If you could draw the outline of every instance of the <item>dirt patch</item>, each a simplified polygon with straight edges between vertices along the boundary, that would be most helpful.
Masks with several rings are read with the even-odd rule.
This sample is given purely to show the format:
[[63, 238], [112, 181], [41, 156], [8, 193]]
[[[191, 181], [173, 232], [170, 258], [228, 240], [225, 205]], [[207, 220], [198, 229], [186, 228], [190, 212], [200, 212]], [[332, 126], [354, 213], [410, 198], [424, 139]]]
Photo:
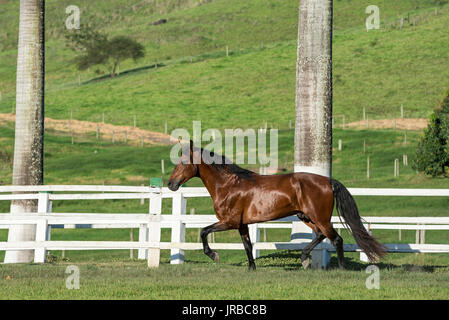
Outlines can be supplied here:
[[141, 176], [127, 176], [125, 177], [127, 181], [134, 182], [142, 182], [146, 181], [145, 177]]
[[[112, 136], [114, 136], [114, 141], [125, 141], [131, 144], [141, 145], [142, 143], [146, 144], [169, 145], [177, 142], [177, 140], [172, 140], [170, 136], [166, 134], [141, 129], [128, 126], [119, 126], [110, 124], [76, 120], [58, 120], [50, 118], [45, 118], [45, 130], [53, 130], [70, 136], [72, 131], [74, 135], [98, 134], [100, 139], [112, 141]], [[0, 113], [0, 124], [5, 123], [15, 122], [15, 114], [8, 114]]]
[[395, 120], [394, 119], [372, 120], [363, 120], [355, 122], [348, 123], [347, 127], [351, 128], [362, 129], [391, 129], [395, 128], [401, 130], [420, 131], [426, 128], [428, 123], [428, 119], [416, 118], [400, 118]]

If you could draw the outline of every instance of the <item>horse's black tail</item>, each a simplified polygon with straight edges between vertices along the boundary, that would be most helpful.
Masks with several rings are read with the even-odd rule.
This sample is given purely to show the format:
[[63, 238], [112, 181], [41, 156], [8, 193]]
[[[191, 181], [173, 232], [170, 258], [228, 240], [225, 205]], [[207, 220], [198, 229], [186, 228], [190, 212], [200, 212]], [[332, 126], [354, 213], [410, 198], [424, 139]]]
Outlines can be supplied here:
[[332, 179], [330, 180], [336, 202], [336, 207], [338, 215], [343, 218], [345, 222], [349, 225], [349, 228], [355, 240], [360, 249], [366, 254], [369, 260], [373, 262], [383, 257], [387, 253], [386, 248], [372, 237], [368, 231], [364, 227], [355, 202], [352, 196], [344, 185], [336, 180]]

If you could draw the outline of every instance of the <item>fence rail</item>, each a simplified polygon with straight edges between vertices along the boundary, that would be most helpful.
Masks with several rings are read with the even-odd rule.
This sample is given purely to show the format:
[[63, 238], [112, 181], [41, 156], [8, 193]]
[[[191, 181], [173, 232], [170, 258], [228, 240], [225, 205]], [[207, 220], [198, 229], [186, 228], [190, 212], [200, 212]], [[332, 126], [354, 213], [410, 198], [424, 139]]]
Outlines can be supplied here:
[[[0, 250], [35, 250], [35, 262], [44, 262], [47, 250], [113, 250], [138, 249], [140, 259], [147, 259], [149, 267], [159, 266], [160, 250], [171, 250], [171, 263], [178, 264], [184, 262], [184, 250], [202, 250], [202, 243], [185, 243], [185, 228], [201, 228], [218, 221], [215, 215], [198, 214], [194, 215], [186, 215], [187, 198], [211, 197], [205, 188], [181, 188], [175, 193], [166, 188], [123, 186], [91, 186], [49, 185], [47, 186], [0, 186], [0, 200], [38, 199], [38, 214], [0, 214], [0, 228], [8, 228], [12, 225], [20, 225], [29, 224], [36, 225], [36, 240], [20, 242], [0, 242]], [[368, 230], [380, 229], [397, 230], [416, 230], [416, 244], [386, 244], [388, 252], [438, 252], [449, 253], [449, 244], [424, 244], [425, 230], [449, 230], [449, 217], [364, 217], [364, 223]], [[301, 223], [295, 215], [274, 221], [250, 225], [250, 236], [253, 242], [253, 253], [257, 258], [260, 250], [301, 249], [313, 238], [312, 232]], [[52, 201], [77, 200], [94, 200], [96, 199], [149, 199], [149, 214], [128, 213], [124, 214], [72, 213], [52, 213]], [[139, 241], [51, 241], [51, 229], [56, 227], [75, 228], [79, 225], [91, 228], [139, 228]], [[353, 196], [449, 196], [449, 189], [380, 189], [348, 188]], [[260, 242], [260, 231], [264, 229], [282, 229], [292, 229], [292, 242]], [[330, 243], [323, 242], [314, 251], [313, 259], [315, 266], [325, 267], [329, 259], [328, 253], [335, 251]], [[244, 246], [240, 243], [210, 243], [212, 249], [241, 250]], [[172, 214], [162, 214], [162, 202], [164, 198], [172, 198]], [[161, 228], [171, 228], [171, 242], [160, 242]], [[361, 259], [366, 262], [366, 256], [355, 244], [344, 244], [344, 251], [361, 252]], [[333, 217], [332, 221], [335, 229], [344, 228], [338, 217]]]

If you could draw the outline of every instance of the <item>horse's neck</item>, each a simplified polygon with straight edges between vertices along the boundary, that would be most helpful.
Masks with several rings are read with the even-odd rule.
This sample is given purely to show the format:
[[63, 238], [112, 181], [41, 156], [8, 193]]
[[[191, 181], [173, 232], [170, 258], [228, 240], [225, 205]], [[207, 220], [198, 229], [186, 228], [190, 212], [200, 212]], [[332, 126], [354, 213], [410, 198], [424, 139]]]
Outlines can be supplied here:
[[213, 199], [214, 199], [217, 194], [219, 188], [224, 185], [229, 178], [226, 174], [222, 174], [218, 172], [209, 166], [210, 165], [202, 164], [199, 167], [199, 176], [208, 191]]

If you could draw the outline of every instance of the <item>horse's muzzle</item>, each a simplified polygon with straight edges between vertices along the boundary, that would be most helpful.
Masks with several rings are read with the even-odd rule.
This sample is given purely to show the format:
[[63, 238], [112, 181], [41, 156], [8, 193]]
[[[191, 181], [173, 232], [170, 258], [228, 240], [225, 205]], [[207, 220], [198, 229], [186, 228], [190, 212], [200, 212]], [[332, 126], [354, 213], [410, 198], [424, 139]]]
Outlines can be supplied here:
[[169, 180], [167, 184], [167, 187], [172, 191], [177, 191], [179, 188], [180, 184], [179, 180], [177, 183], [177, 181]]

